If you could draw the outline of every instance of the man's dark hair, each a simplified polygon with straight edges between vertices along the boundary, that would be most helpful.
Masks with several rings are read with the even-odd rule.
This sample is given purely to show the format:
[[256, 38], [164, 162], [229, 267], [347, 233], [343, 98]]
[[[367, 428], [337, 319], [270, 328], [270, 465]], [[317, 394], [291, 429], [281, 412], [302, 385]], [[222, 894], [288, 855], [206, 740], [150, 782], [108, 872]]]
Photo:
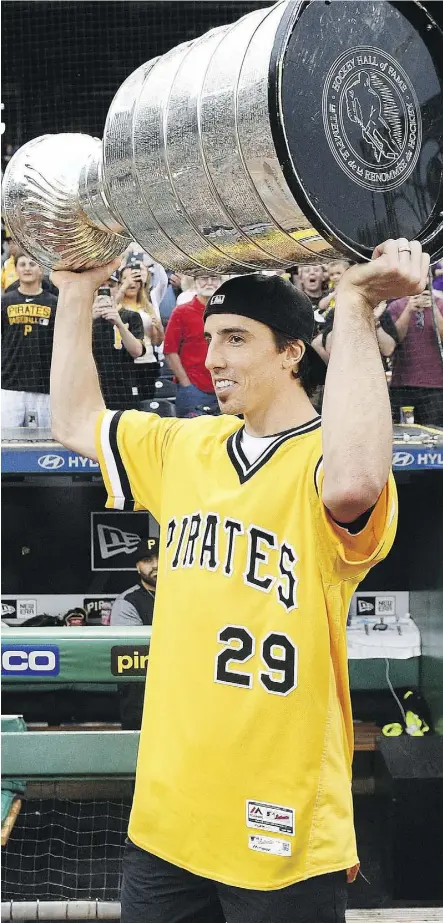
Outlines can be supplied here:
[[[292, 377], [299, 381], [301, 385], [308, 397], [312, 397], [318, 387], [318, 383], [313, 376], [309, 357], [305, 351], [297, 370], [291, 372]], [[274, 341], [277, 349], [279, 353], [283, 352], [293, 343], [297, 341], [285, 334], [271, 328]]]
[[34, 616], [20, 623], [20, 627], [60, 627], [63, 623], [59, 617], [49, 615], [46, 613]]

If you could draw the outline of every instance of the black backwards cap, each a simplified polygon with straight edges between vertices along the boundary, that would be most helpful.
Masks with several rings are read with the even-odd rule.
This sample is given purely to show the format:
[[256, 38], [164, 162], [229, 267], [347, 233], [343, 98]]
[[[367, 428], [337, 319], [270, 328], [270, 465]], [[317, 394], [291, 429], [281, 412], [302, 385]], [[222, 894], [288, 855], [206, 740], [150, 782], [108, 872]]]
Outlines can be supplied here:
[[315, 330], [315, 323], [313, 307], [307, 295], [295, 288], [292, 283], [277, 275], [270, 276], [260, 273], [253, 273], [232, 278], [222, 283], [208, 301], [204, 314], [204, 320], [214, 314], [231, 314], [243, 316], [260, 322], [292, 339], [299, 339], [305, 343], [313, 378], [317, 384], [324, 384], [326, 372], [326, 365], [311, 345]]

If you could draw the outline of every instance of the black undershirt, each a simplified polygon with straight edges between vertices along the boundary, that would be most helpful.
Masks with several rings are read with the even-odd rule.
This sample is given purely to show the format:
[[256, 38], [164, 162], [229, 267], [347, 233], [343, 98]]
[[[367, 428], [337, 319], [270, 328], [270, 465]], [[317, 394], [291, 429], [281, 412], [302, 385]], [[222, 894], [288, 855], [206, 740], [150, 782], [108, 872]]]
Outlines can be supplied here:
[[347, 523], [341, 523], [336, 520], [331, 516], [334, 522], [342, 528], [346, 529], [350, 534], [357, 534], [362, 531], [367, 524], [372, 513], [375, 507], [375, 505], [368, 510], [363, 513], [355, 520], [351, 522]]

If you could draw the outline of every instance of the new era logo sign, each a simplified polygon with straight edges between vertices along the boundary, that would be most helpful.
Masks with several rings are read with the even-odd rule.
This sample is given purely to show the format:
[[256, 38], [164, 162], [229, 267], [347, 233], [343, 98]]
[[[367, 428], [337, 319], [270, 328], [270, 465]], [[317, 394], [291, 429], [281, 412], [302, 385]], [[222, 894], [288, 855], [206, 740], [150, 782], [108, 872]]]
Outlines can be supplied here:
[[217, 294], [212, 297], [210, 301], [211, 305], [216, 305], [223, 304], [225, 299], [225, 295], [223, 294]]
[[140, 540], [148, 542], [159, 537], [159, 525], [148, 512], [112, 511], [105, 511], [91, 513], [91, 571], [123, 571], [134, 572], [137, 559], [136, 553]]
[[136, 549], [141, 539], [140, 535], [123, 531], [117, 528], [101, 524], [97, 524], [97, 530], [100, 552], [102, 559], [105, 560], [116, 555], [123, 553], [128, 555], [133, 553]]
[[357, 597], [357, 614], [362, 615], [375, 614], [375, 597]]

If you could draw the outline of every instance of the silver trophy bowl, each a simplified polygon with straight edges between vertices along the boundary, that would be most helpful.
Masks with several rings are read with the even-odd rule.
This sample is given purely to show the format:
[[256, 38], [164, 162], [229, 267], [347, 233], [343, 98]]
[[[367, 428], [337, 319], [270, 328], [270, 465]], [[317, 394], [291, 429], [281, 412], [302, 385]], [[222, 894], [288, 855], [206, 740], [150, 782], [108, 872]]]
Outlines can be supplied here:
[[100, 141], [83, 134], [45, 135], [27, 143], [16, 152], [6, 168], [3, 184], [3, 210], [6, 223], [17, 242], [41, 264], [47, 268], [65, 268], [79, 270], [105, 264], [123, 252], [128, 243], [128, 231], [114, 220], [111, 212], [101, 193], [102, 183], [98, 179], [102, 163], [102, 146]]
[[443, 250], [442, 151], [443, 124], [441, 31], [420, 3], [400, 5], [378, 0], [340, 0], [340, 4], [311, 0], [282, 0], [273, 6], [254, 11], [233, 24], [217, 28], [142, 65], [119, 88], [109, 110], [102, 143], [83, 134], [44, 136], [26, 144], [10, 160], [4, 176], [3, 207], [8, 228], [24, 248], [46, 267], [82, 269], [109, 261], [133, 239], [163, 266], [190, 273], [240, 273], [326, 260], [342, 255], [358, 260], [370, 258], [373, 247], [386, 237], [417, 237], [435, 260]]

